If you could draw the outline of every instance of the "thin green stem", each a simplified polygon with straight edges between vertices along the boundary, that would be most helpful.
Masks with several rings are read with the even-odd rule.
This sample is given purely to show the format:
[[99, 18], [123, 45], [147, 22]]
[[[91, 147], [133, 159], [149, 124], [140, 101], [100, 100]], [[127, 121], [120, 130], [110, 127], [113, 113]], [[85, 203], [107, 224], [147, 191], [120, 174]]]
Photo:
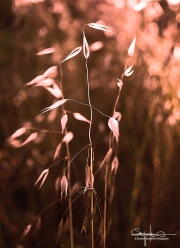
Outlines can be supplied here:
[[103, 218], [103, 213], [102, 206], [101, 206], [99, 197], [96, 191], [93, 189], [94, 194], [95, 196], [95, 200], [99, 210], [101, 221]]

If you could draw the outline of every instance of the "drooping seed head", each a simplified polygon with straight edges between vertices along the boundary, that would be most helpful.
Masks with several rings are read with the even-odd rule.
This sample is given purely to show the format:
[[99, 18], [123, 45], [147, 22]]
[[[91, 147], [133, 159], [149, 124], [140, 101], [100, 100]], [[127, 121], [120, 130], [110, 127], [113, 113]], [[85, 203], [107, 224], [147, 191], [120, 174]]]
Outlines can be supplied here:
[[67, 179], [65, 175], [64, 174], [61, 180], [61, 200], [64, 192], [66, 198], [67, 194], [68, 184]]

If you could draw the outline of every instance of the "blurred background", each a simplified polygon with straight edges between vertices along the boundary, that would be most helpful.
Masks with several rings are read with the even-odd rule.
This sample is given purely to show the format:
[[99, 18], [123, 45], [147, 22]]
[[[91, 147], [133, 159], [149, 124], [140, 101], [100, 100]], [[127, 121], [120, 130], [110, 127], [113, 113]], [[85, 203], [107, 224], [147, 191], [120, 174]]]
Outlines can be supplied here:
[[[55, 182], [58, 175], [62, 176], [63, 164], [53, 167], [44, 184], [40, 190], [33, 186], [41, 172], [53, 163], [53, 157], [57, 146], [62, 138], [61, 134], [57, 132], [48, 132], [44, 130], [61, 131], [61, 120], [62, 114], [59, 108], [39, 116], [40, 111], [58, 100], [43, 87], [34, 87], [25, 85], [38, 75], [42, 75], [49, 67], [56, 65], [68, 55], [73, 49], [82, 45], [82, 29], [84, 24], [98, 22], [113, 28], [113, 33], [101, 31], [85, 27], [86, 37], [91, 48], [91, 53], [88, 61], [91, 101], [94, 106], [107, 115], [112, 116], [114, 106], [118, 92], [117, 79], [121, 77], [128, 57], [128, 48], [136, 35], [136, 45], [135, 52], [128, 62], [128, 66], [133, 65], [134, 72], [131, 76], [123, 78], [123, 86], [117, 110], [121, 112], [119, 148], [118, 152], [119, 166], [115, 181], [115, 190], [112, 208], [112, 225], [107, 240], [107, 247], [144, 247], [144, 241], [135, 240], [131, 233], [134, 228], [139, 227], [142, 232], [148, 233], [151, 225], [152, 233], [163, 231], [177, 236], [168, 236], [169, 241], [156, 240], [151, 242], [147, 241], [147, 247], [166, 247], [177, 248], [180, 244], [180, 138], [180, 107], [180, 36], [179, 32], [180, 24], [180, 1], [176, 0], [159, 1], [117, 0], [65, 0], [8, 0], [0, 2], [0, 247], [14, 247], [18, 248], [35, 247], [56, 247], [57, 230], [61, 215], [66, 206], [57, 202], [45, 211], [41, 217], [41, 228], [33, 227], [29, 234], [20, 242], [20, 237], [25, 227], [49, 204], [61, 195], [56, 192]], [[62, 65], [62, 74], [55, 78], [57, 85], [61, 79], [65, 98], [72, 98], [87, 104], [87, 90], [85, 61], [81, 53]], [[75, 156], [80, 150], [88, 144], [88, 124], [74, 119], [72, 113], [77, 111], [89, 119], [89, 109], [85, 106], [75, 103], [67, 102], [65, 108], [69, 111], [68, 130], [75, 134], [70, 144], [71, 157]], [[94, 166], [96, 171], [108, 150], [109, 129], [107, 124], [108, 118], [93, 110], [92, 140], [95, 154]], [[85, 211], [83, 197], [79, 197], [73, 205], [73, 217], [75, 237], [75, 247], [90, 247], [84, 234], [80, 234]], [[84, 185], [84, 170], [86, 162], [87, 151], [83, 150], [76, 158], [72, 166], [72, 187], [76, 188], [74, 197], [79, 193]], [[8, 137], [22, 127], [26, 127], [27, 132], [18, 139], [22, 142], [33, 132], [37, 132], [37, 138], [22, 147], [18, 148], [8, 142]], [[95, 182], [95, 188], [101, 197], [102, 175]], [[70, 247], [68, 242], [69, 233], [68, 226], [61, 247]], [[41, 56], [36, 54], [47, 48], [52, 48], [54, 53], [48, 53]], [[65, 153], [62, 147], [61, 154]], [[97, 239], [96, 246], [100, 245]]]

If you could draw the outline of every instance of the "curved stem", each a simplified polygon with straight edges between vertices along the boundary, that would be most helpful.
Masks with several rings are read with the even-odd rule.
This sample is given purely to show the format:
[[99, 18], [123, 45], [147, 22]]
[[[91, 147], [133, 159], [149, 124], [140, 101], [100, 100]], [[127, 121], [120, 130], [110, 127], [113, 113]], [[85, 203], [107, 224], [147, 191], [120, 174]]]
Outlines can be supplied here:
[[83, 148], [70, 160], [68, 160], [68, 164], [66, 168], [65, 167], [64, 175], [66, 171], [70, 166], [70, 165], [76, 157], [78, 155], [85, 149], [89, 146], [89, 144], [87, 145]]
[[105, 114], [98, 109], [92, 105], [91, 105], [93, 109], [94, 109], [100, 113], [101, 114], [109, 118], [111, 118], [111, 117]]

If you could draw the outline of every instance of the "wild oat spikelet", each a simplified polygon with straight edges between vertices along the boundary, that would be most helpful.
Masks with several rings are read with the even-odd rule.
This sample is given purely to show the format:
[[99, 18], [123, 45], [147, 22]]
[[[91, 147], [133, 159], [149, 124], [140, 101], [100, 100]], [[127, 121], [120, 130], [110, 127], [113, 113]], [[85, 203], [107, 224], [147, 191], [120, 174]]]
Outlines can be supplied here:
[[22, 234], [20, 240], [23, 240], [26, 235], [28, 234], [31, 229], [32, 225], [30, 224], [28, 225], [27, 225]]
[[65, 175], [64, 174], [61, 180], [61, 200], [64, 192], [65, 194], [65, 198], [67, 195], [68, 184], [67, 179]]
[[90, 53], [90, 51], [88, 43], [84, 32], [83, 33], [83, 53], [85, 58], [87, 59], [89, 57]]
[[44, 183], [49, 173], [49, 169], [47, 169], [43, 170], [43, 171], [38, 178], [33, 187], [43, 178], [43, 179], [40, 185], [39, 190]]
[[132, 42], [128, 50], [128, 54], [131, 58], [133, 55], [135, 50], [136, 38], [137, 37], [135, 37]]

